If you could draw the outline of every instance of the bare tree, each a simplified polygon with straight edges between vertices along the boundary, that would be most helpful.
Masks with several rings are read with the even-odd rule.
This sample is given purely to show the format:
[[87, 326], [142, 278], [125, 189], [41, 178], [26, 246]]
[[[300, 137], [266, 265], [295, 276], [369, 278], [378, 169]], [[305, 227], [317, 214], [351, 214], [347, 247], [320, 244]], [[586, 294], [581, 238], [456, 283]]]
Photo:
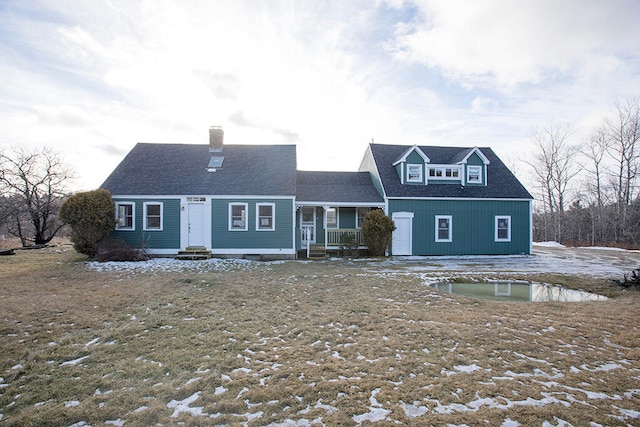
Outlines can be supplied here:
[[543, 129], [535, 128], [532, 132], [531, 137], [536, 148], [536, 152], [532, 160], [527, 162], [534, 169], [535, 177], [541, 189], [544, 202], [545, 210], [552, 217], [553, 237], [556, 241], [562, 242], [562, 232], [563, 220], [568, 194], [569, 185], [575, 176], [580, 172], [576, 162], [577, 147], [569, 144], [569, 138], [572, 132], [572, 125], [552, 123]]
[[6, 214], [9, 218], [10, 233], [20, 238], [24, 247], [32, 243], [37, 245], [49, 243], [62, 226], [57, 220], [57, 212], [65, 193], [65, 187], [72, 176], [69, 168], [66, 167], [58, 154], [49, 149], [45, 148], [29, 152], [22, 149], [15, 149], [9, 154], [0, 152], [0, 190], [4, 196], [7, 203], [6, 208]]
[[640, 153], [639, 143], [640, 139], [640, 99], [636, 97], [629, 97], [622, 101], [618, 100], [615, 102], [617, 115], [614, 119], [607, 120], [605, 126], [608, 145], [610, 155], [615, 159], [617, 168], [616, 184], [616, 214], [620, 232], [625, 239], [631, 238], [629, 231], [629, 208], [634, 198], [634, 187], [639, 167]]

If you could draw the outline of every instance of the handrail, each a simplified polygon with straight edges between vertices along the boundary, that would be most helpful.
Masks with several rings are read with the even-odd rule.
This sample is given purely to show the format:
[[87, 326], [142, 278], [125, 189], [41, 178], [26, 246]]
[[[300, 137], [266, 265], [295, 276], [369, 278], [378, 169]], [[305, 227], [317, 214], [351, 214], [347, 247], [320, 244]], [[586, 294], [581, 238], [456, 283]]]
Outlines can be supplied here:
[[364, 238], [361, 229], [353, 229], [338, 228], [334, 229], [327, 229], [327, 246], [339, 246], [344, 243], [344, 238], [347, 236], [354, 236], [356, 241], [360, 246], [364, 245]]

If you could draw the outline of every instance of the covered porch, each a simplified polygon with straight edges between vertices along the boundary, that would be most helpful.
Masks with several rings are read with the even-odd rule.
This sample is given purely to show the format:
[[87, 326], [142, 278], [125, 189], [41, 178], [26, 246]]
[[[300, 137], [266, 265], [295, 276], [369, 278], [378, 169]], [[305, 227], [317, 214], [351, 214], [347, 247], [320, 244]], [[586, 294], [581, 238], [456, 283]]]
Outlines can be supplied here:
[[384, 200], [374, 185], [368, 172], [319, 172], [297, 171], [296, 208], [296, 246], [299, 256], [310, 257], [313, 252], [320, 258], [332, 251], [365, 249], [361, 228], [365, 217], [371, 209], [385, 208]]
[[319, 253], [321, 248], [325, 256], [327, 252], [337, 252], [343, 250], [366, 250], [362, 230], [362, 223], [370, 210], [381, 208], [381, 206], [356, 206], [324, 205], [320, 206], [301, 204], [297, 209], [298, 248], [304, 257], [310, 257], [313, 252]]

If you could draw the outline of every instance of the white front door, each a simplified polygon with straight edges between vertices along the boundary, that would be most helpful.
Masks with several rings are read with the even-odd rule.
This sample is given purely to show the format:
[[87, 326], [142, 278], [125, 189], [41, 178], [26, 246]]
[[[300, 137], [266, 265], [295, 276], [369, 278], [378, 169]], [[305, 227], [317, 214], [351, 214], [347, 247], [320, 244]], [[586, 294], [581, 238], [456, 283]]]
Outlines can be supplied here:
[[316, 241], [315, 236], [315, 232], [316, 212], [315, 207], [301, 207], [300, 212], [301, 241], [303, 245], [310, 244], [315, 244]]
[[393, 233], [392, 238], [392, 255], [412, 255], [412, 229], [413, 213], [409, 212], [397, 212], [392, 214], [392, 219], [395, 223], [396, 229]]
[[202, 203], [188, 203], [188, 246], [193, 247], [204, 247], [205, 224], [204, 219], [205, 205]]

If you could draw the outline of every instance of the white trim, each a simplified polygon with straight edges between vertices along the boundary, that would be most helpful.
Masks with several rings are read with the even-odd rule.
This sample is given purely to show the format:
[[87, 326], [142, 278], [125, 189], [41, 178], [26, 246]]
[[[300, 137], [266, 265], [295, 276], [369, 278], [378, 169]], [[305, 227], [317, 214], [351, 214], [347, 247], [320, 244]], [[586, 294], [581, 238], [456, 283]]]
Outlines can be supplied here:
[[467, 162], [468, 158], [474, 153], [478, 154], [478, 155], [481, 159], [485, 165], [487, 165], [491, 163], [488, 159], [477, 146], [472, 148], [469, 152], [458, 164], [462, 164]]
[[421, 156], [425, 163], [429, 163], [430, 161], [429, 157], [416, 145], [414, 145], [408, 149], [400, 158], [400, 159], [393, 163], [393, 166], [396, 166], [397, 164], [406, 162], [407, 157], [415, 150]]
[[318, 201], [309, 201], [299, 202], [295, 202], [295, 207], [315, 207], [320, 206], [343, 207], [372, 207], [383, 208], [386, 204], [383, 202], [374, 203], [360, 202], [340, 202]]
[[[427, 168], [427, 180], [440, 180], [461, 181], [464, 174], [464, 167], [460, 165], [442, 164], [429, 164]], [[433, 169], [442, 169], [445, 175], [441, 176], [431, 176], [430, 171]], [[458, 172], [458, 177], [446, 177], [446, 169], [457, 170]]]
[[332, 225], [331, 229], [336, 229], [341, 227], [339, 226], [340, 220], [339, 207], [335, 206], [323, 206], [323, 227], [326, 231], [327, 230], [329, 229], [328, 220], [328, 212], [331, 208], [335, 210], [336, 223], [335, 227], [333, 226]]
[[[135, 231], [136, 227], [136, 217], [135, 213], [136, 207], [136, 203], [133, 201], [120, 200], [115, 202], [116, 216], [116, 224], [114, 228], [115, 231]], [[131, 228], [122, 228], [118, 227], [119, 211], [119, 205], [130, 205], [132, 208], [132, 224]]]
[[[255, 227], [256, 231], [260, 232], [269, 231], [276, 231], [275, 221], [276, 223], [276, 212], [275, 203], [270, 203], [265, 202], [261, 203], [255, 203], [256, 209], [256, 223]], [[271, 227], [269, 228], [261, 227], [259, 222], [260, 218], [259, 210], [263, 206], [271, 206]]]
[[[248, 214], [248, 203], [238, 202], [230, 202], [228, 205], [228, 231], [239, 232], [248, 231], [248, 219], [249, 221]], [[244, 206], [244, 216], [245, 214], [244, 223], [244, 227], [242, 228], [233, 227], [232, 220], [233, 222], [232, 216], [232, 212], [233, 206]]]
[[[163, 231], [163, 221], [164, 217], [163, 213], [164, 211], [163, 202], [158, 202], [150, 201], [143, 203], [143, 231]], [[160, 224], [159, 228], [148, 228], [148, 216], [147, 209], [148, 205], [160, 205]]]
[[291, 248], [249, 248], [241, 249], [235, 248], [231, 249], [227, 248], [216, 248], [211, 250], [212, 255], [274, 255], [279, 254], [292, 255], [296, 254], [295, 249]]
[[[511, 238], [512, 222], [510, 215], [496, 215], [494, 223], [494, 238], [495, 242], [511, 242]], [[498, 227], [499, 221], [504, 219], [508, 219], [507, 228], [507, 238], [500, 238], [498, 234], [499, 229]]]
[[[407, 175], [407, 179], [406, 182], [409, 183], [423, 183], [424, 181], [423, 176], [424, 178], [424, 164], [406, 164]], [[410, 172], [409, 172], [411, 167], [415, 167], [419, 168], [419, 171], [418, 178], [415, 178], [411, 179], [410, 176]]]
[[[409, 254], [400, 254], [394, 253], [394, 248], [392, 243], [392, 255], [412, 255], [413, 245], [413, 224], [414, 212], [409, 212], [400, 211], [398, 212], [394, 212], [391, 217], [394, 222], [398, 219], [410, 219], [409, 228]], [[393, 235], [392, 240], [393, 242]]]
[[[435, 242], [440, 243], [452, 242], [453, 233], [452, 232], [452, 215], [435, 215]], [[439, 220], [446, 219], [448, 220], [448, 239], [439, 239]]]
[[410, 200], [424, 200], [457, 201], [508, 201], [515, 202], [513, 201], [522, 202], [532, 202], [532, 199], [522, 199], [500, 198], [469, 198], [459, 197], [455, 198], [443, 197], [400, 197], [397, 196], [393, 197], [389, 197], [386, 199], [387, 203], [391, 200], [395, 201]]
[[[468, 165], [466, 169], [466, 173], [465, 182], [467, 184], [483, 184], [484, 182], [483, 176], [484, 168], [483, 166], [479, 165]], [[478, 170], [478, 180], [471, 181], [469, 178], [471, 170]]]
[[128, 199], [178, 199], [186, 201], [186, 197], [196, 197], [215, 200], [238, 199], [245, 199], [249, 200], [258, 199], [295, 200], [295, 196], [269, 195], [242, 195], [244, 194], [235, 195], [195, 194], [191, 194], [187, 195], [183, 194], [177, 195], [178, 194], [165, 195], [153, 194], [151, 195], [112, 195], [113, 200], [119, 198]]

